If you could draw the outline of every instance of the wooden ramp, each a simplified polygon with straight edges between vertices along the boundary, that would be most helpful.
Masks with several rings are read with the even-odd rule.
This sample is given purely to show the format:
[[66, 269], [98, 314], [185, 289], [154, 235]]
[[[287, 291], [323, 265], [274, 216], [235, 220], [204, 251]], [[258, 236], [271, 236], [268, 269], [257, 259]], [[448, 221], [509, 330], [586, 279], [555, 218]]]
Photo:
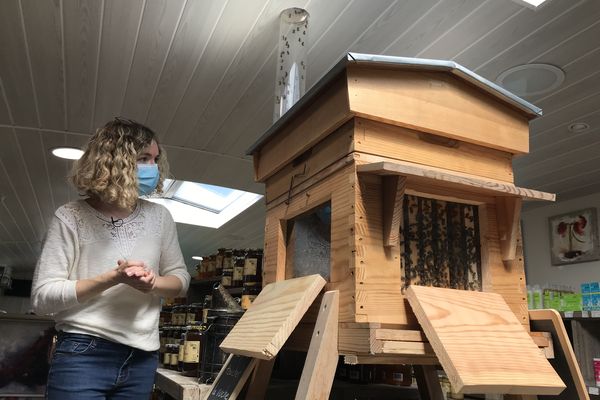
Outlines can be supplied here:
[[537, 346], [499, 294], [417, 286], [409, 286], [406, 294], [409, 302], [430, 343], [454, 388], [463, 393], [487, 393], [555, 395], [561, 393], [566, 386], [539, 350]]
[[275, 357], [303, 316], [325, 285], [327, 281], [318, 274], [272, 283], [264, 287], [251, 306], [237, 323], [219, 347], [226, 352], [265, 360], [269, 360]]

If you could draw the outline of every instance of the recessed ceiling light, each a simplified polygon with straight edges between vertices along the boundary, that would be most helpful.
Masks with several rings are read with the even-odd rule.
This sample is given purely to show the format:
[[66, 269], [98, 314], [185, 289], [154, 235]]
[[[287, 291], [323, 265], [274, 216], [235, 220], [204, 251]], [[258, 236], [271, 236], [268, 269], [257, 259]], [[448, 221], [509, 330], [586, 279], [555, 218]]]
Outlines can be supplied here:
[[579, 133], [587, 130], [590, 128], [589, 124], [588, 124], [584, 122], [576, 122], [574, 123], [573, 123], [568, 126], [568, 130], [575, 133]]
[[515, 1], [515, 2], [525, 6], [534, 10], [535, 10], [542, 6], [548, 0], [512, 0]]
[[192, 256], [192, 259], [200, 261], [204, 260], [203, 259], [203, 257], [199, 256]]
[[53, 148], [51, 151], [54, 156], [65, 159], [73, 160], [77, 160], [82, 156], [84, 152], [81, 149], [73, 147], [56, 147], [58, 148]]
[[496, 82], [504, 88], [519, 96], [535, 96], [545, 94], [551, 92], [560, 86], [564, 80], [565, 76], [564, 72], [559, 68], [553, 65], [547, 64], [525, 64], [510, 68], [499, 75]]

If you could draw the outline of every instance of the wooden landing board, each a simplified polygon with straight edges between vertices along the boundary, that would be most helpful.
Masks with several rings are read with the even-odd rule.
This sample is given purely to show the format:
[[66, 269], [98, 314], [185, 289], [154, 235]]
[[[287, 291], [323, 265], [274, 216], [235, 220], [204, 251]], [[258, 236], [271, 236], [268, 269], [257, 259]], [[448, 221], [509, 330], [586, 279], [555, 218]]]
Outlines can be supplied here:
[[556, 395], [564, 390], [565, 385], [552, 367], [539, 351], [537, 346], [499, 294], [417, 286], [412, 285], [407, 289], [406, 296], [429, 341], [454, 388], [462, 393], [533, 394]]
[[250, 307], [223, 341], [220, 346], [222, 350], [228, 353], [238, 354], [265, 360], [269, 360], [275, 357], [314, 300], [327, 282], [319, 275], [311, 275], [303, 277], [276, 282], [266, 285]]
[[589, 400], [589, 395], [570, 342], [561, 317], [557, 311], [548, 309], [546, 310], [529, 310], [530, 323], [532, 328], [551, 332], [553, 338], [554, 358], [550, 362], [567, 385], [567, 388], [560, 395], [548, 397], [544, 397], [544, 399], [560, 400]]
[[496, 196], [516, 196], [528, 200], [538, 200], [555, 201], [555, 195], [550, 193], [542, 192], [530, 189], [521, 188], [507, 182], [493, 181], [488, 181], [452, 171], [439, 168], [429, 167], [421, 167], [417, 165], [398, 161], [399, 162], [380, 162], [361, 165], [357, 166], [357, 171], [363, 173], [369, 173], [379, 175], [401, 175], [407, 177], [407, 186], [410, 186], [411, 182], [430, 184], [469, 191], [482, 194]]

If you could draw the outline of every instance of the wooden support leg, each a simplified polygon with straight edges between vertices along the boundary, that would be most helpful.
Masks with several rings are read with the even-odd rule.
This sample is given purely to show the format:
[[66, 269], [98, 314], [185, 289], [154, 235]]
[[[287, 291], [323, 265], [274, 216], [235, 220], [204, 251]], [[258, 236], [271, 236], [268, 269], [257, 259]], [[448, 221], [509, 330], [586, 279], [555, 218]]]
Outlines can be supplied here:
[[415, 375], [421, 400], [443, 400], [444, 398], [438, 377], [435, 366], [427, 365], [413, 365]]
[[264, 398], [267, 390], [275, 360], [274, 358], [270, 360], [260, 360], [254, 370], [252, 375], [250, 379], [248, 390], [246, 394], [246, 399], [259, 400], [265, 399]]
[[338, 324], [339, 302], [339, 291], [329, 291], [324, 294], [315, 326], [295, 399], [297, 400], [306, 399], [328, 399], [330, 393], [337, 365], [338, 357]]

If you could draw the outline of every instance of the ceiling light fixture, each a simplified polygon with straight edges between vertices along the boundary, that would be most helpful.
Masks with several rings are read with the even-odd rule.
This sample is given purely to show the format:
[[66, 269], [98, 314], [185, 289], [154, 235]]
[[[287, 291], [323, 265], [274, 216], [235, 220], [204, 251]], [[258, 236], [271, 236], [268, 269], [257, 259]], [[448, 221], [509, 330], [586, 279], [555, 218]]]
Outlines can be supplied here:
[[52, 149], [51, 150], [52, 154], [57, 157], [65, 159], [74, 160], [78, 160], [82, 156], [84, 152], [80, 149], [75, 147], [57, 147]]
[[574, 133], [579, 133], [588, 130], [590, 127], [590, 125], [584, 122], [577, 122], [573, 123], [568, 126], [568, 130]]
[[547, 0], [512, 0], [517, 3], [525, 6], [531, 9], [536, 10], [547, 3]]
[[203, 257], [199, 256], [192, 256], [192, 259], [200, 261], [204, 260], [203, 259]]
[[512, 67], [503, 72], [497, 77], [496, 82], [504, 88], [519, 96], [537, 96], [551, 92], [560, 86], [563, 82], [565, 78], [564, 72], [559, 68], [553, 65], [536, 63], [534, 64], [525, 64]]

